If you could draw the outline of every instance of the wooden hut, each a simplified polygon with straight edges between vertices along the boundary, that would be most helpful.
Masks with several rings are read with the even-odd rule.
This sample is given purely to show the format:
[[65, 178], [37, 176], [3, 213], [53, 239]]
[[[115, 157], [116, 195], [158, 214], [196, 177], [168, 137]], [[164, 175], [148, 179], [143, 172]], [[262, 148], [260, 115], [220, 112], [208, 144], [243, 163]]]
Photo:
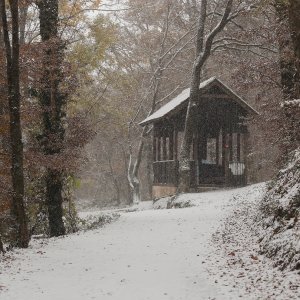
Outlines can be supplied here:
[[[193, 108], [196, 112], [196, 116], [190, 160], [191, 172], [191, 185], [196, 190], [201, 187], [232, 186], [246, 185], [247, 181], [247, 156], [248, 130], [244, 119], [258, 113], [227, 86], [217, 78], [213, 77], [201, 83], [200, 88], [201, 103]], [[153, 125], [153, 171], [154, 175], [153, 194], [154, 198], [175, 194], [178, 183], [179, 152], [182, 140], [187, 106], [190, 93], [190, 89], [185, 89], [182, 93], [156, 111], [139, 124], [143, 126], [148, 125]]]

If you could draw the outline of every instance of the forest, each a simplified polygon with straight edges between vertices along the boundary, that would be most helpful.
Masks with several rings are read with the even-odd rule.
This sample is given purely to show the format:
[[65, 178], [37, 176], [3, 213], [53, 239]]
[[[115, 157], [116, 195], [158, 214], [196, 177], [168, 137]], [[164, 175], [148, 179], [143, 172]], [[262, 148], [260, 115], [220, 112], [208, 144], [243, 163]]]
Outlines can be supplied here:
[[[300, 242], [300, 32], [300, 0], [11, 0], [0, 0], [0, 257], [0, 292], [7, 289], [1, 280], [4, 263], [14, 251], [30, 251], [37, 240], [71, 236], [78, 233], [118, 224], [125, 214], [141, 210], [148, 205], [162, 209], [202, 205], [194, 199], [211, 199], [210, 190], [217, 189], [216, 199], [226, 198], [229, 188], [227, 177], [234, 156], [246, 171], [240, 194], [235, 195], [235, 189], [230, 196], [245, 211], [244, 215], [238, 211], [235, 225], [225, 222], [225, 229], [232, 234], [241, 223], [257, 228], [249, 231], [259, 255], [271, 259], [273, 268], [280, 272], [291, 272], [296, 283], [286, 297], [279, 293], [273, 296], [243, 295], [245, 299], [295, 299], [299, 296]], [[215, 159], [222, 176], [219, 186], [208, 184], [195, 186], [195, 176], [210, 177], [209, 165], [204, 171], [197, 163], [207, 163], [197, 153], [211, 151], [208, 144], [213, 138], [207, 133], [205, 150], [196, 144], [203, 133], [195, 135], [205, 114], [206, 100], [220, 90], [202, 92], [201, 87], [215, 77], [217, 86], [227, 93], [222, 99], [233, 97], [245, 108], [247, 104], [254, 114], [235, 121], [230, 117], [228, 122], [236, 122], [240, 131], [226, 134], [227, 126], [222, 124], [215, 135]], [[152, 123], [147, 120], [188, 88], [187, 100], [179, 121], [175, 117], [175, 113]], [[166, 190], [166, 168], [176, 168], [174, 194], [157, 196], [157, 190]], [[218, 295], [214, 298], [195, 298], [191, 294], [184, 296], [143, 298], [138, 294], [132, 299], [228, 299]], [[98, 218], [87, 221], [82, 215], [88, 212], [102, 212]], [[180, 129], [180, 135], [166, 133], [172, 121]], [[238, 250], [226, 249], [229, 258], [234, 259]], [[258, 254], [246, 254], [256, 263]], [[225, 110], [219, 108], [218, 116], [226, 115]], [[218, 239], [208, 228], [209, 236]], [[93, 299], [85, 294], [80, 299]], [[191, 165], [191, 157], [198, 161]], [[186, 219], [194, 217], [186, 212]], [[45, 299], [32, 296], [27, 299]], [[254, 220], [242, 222], [240, 218]], [[125, 299], [116, 296], [109, 299]], [[211, 131], [215, 121], [210, 122]]]

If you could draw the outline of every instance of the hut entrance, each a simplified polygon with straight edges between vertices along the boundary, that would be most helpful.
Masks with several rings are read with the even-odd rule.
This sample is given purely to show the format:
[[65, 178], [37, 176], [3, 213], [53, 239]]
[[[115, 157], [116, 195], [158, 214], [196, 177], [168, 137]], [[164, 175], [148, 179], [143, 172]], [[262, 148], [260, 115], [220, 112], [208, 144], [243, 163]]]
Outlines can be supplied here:
[[198, 180], [198, 184], [224, 184], [236, 186], [246, 184], [245, 155], [244, 151], [245, 149], [245, 135], [242, 133], [230, 132], [232, 133], [223, 133], [221, 128], [216, 136], [205, 136], [198, 144], [198, 165], [199, 171]]

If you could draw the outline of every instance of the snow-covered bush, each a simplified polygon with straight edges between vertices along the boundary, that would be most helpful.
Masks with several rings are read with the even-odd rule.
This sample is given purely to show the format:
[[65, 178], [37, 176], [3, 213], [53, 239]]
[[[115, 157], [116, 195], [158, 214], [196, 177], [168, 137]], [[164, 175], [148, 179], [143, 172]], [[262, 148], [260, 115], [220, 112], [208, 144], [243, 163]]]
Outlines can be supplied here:
[[261, 252], [275, 260], [275, 265], [283, 269], [287, 268], [294, 269], [300, 269], [300, 187], [300, 147], [292, 152], [290, 156], [289, 161], [285, 169], [281, 170], [276, 179], [269, 186], [269, 188], [260, 206], [260, 221], [264, 229], [263, 234], [260, 239]]
[[91, 230], [103, 227], [106, 224], [108, 224], [116, 220], [120, 217], [120, 214], [114, 212], [110, 213], [103, 213], [99, 212], [98, 214], [94, 214], [88, 215], [84, 217], [79, 217], [77, 225], [79, 230], [85, 231], [87, 230]]
[[155, 209], [162, 209], [181, 208], [185, 208], [194, 206], [189, 199], [183, 198], [185, 197], [175, 196], [171, 196], [167, 197], [164, 197], [159, 199], [154, 202], [153, 207]]

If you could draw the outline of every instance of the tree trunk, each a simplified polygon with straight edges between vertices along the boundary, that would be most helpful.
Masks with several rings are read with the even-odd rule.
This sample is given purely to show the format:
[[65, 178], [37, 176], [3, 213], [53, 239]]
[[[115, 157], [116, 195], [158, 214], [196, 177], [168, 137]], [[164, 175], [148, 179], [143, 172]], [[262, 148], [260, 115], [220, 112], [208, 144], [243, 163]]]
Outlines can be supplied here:
[[189, 101], [186, 115], [184, 133], [183, 141], [181, 147], [179, 161], [179, 179], [178, 192], [180, 193], [189, 191], [191, 178], [190, 177], [190, 149], [192, 141], [195, 123], [195, 117], [196, 109], [199, 98], [199, 89], [201, 78], [200, 76], [202, 67], [204, 62], [201, 64], [199, 59], [203, 51], [204, 38], [204, 34], [206, 18], [207, 0], [202, 0], [200, 10], [200, 15], [199, 19], [197, 36], [196, 47], [196, 56], [195, 61], [193, 67], [192, 77]]
[[25, 41], [26, 25], [28, 10], [28, 5], [24, 4], [23, 5], [19, 10], [20, 12], [20, 45], [24, 45], [25, 43]]
[[300, 3], [296, 0], [289, 2], [276, 1], [275, 6], [278, 19], [278, 25], [279, 29], [278, 33], [278, 37], [280, 60], [281, 80], [283, 96], [283, 116], [281, 117], [283, 125], [280, 125], [282, 138], [280, 139], [281, 143], [282, 156], [284, 160], [290, 151], [299, 146], [299, 141], [300, 137], [299, 130], [300, 123], [299, 118], [299, 107], [290, 106], [289, 101], [300, 98], [300, 16]]
[[[300, 99], [300, 0], [291, 0], [289, 10], [289, 20], [291, 36], [293, 43], [294, 54], [295, 60], [295, 68], [296, 70], [294, 78], [294, 99]], [[291, 138], [292, 150], [300, 146], [300, 109], [298, 104], [288, 107], [287, 114], [290, 115], [290, 120], [291, 131], [290, 129]]]
[[220, 21], [212, 31], [205, 37], [205, 29], [207, 13], [207, 0], [201, 0], [200, 13], [198, 25], [196, 44], [196, 55], [193, 67], [189, 101], [186, 115], [183, 141], [181, 147], [179, 161], [179, 183], [177, 193], [188, 192], [190, 188], [191, 176], [190, 162], [189, 161], [194, 128], [196, 123], [195, 118], [197, 107], [201, 108], [201, 97], [199, 88], [201, 79], [201, 71], [205, 63], [211, 54], [211, 50], [214, 39], [218, 33], [222, 31], [226, 25], [230, 20], [229, 16], [232, 10], [232, 6], [233, 0], [228, 0], [223, 14]]
[[46, 203], [48, 210], [49, 223], [50, 233], [51, 236], [59, 236], [65, 234], [65, 229], [63, 221], [62, 197], [63, 181], [63, 176], [61, 172], [53, 169], [47, 169], [46, 186]]
[[138, 177], [139, 168], [141, 163], [143, 150], [144, 146], [144, 140], [147, 134], [147, 126], [145, 126], [141, 135], [136, 158], [134, 165], [132, 162], [132, 154], [130, 154], [130, 157], [128, 169], [128, 180], [131, 188], [132, 196], [132, 202], [133, 204], [137, 204], [141, 201], [140, 188], [140, 181]]
[[0, 236], [0, 253], [4, 253], [5, 252], [4, 250], [3, 241], [2, 243], [1, 234]]
[[280, 61], [281, 79], [282, 90], [284, 99], [288, 100], [294, 98], [295, 75], [296, 69], [295, 62], [295, 58], [293, 48], [293, 43], [292, 38], [290, 32], [289, 20], [288, 15], [288, 7], [286, 3], [280, 0], [276, 2], [275, 6], [277, 15], [278, 30], [277, 33], [279, 48]]
[[12, 194], [12, 212], [15, 223], [16, 237], [16, 246], [24, 248], [28, 247], [29, 239], [29, 235], [27, 221], [25, 212], [24, 195], [24, 181], [23, 158], [23, 149], [21, 123], [20, 108], [20, 92], [19, 57], [19, 29], [18, 0], [13, 0], [9, 1], [11, 13], [12, 29], [12, 46], [10, 43], [5, 5], [5, 1], [1, 0], [1, 10], [3, 34], [5, 46], [7, 62], [7, 76], [8, 92], [10, 121], [10, 135], [11, 157]]
[[[38, 3], [39, 7], [40, 31], [41, 37], [43, 44], [43, 70], [41, 82], [40, 102], [43, 110], [43, 137], [42, 142], [45, 155], [55, 155], [60, 153], [63, 146], [64, 138], [63, 118], [65, 114], [63, 107], [65, 100], [65, 96], [60, 92], [59, 87], [62, 80], [62, 76], [61, 69], [63, 57], [63, 46], [62, 42], [58, 36], [58, 0], [43, 0]], [[48, 208], [50, 232], [50, 236], [57, 236], [66, 234], [64, 229], [62, 205], [63, 199], [62, 195], [63, 189], [63, 172], [58, 168], [61, 166], [53, 166], [47, 169], [46, 176], [46, 201]]]
[[[132, 162], [132, 150], [130, 144], [130, 156], [128, 170], [128, 179], [132, 194], [132, 200], [134, 204], [138, 204], [141, 200], [140, 189], [140, 181], [138, 177], [139, 169], [141, 164], [143, 151], [144, 150], [145, 140], [150, 132], [147, 124], [143, 129], [141, 134], [136, 157], [135, 163]], [[155, 85], [153, 94], [152, 99], [152, 105], [148, 115], [149, 116], [154, 112], [156, 105], [159, 90], [161, 82], [160, 81], [160, 77], [162, 74], [162, 70], [160, 66], [162, 61], [159, 61], [159, 68], [157, 69], [157, 73], [155, 77]]]
[[291, 33], [294, 49], [294, 53], [296, 58], [296, 62], [295, 64], [297, 72], [295, 78], [295, 94], [296, 98], [300, 98], [300, 0], [291, 0], [291, 2], [289, 10], [289, 21]]

